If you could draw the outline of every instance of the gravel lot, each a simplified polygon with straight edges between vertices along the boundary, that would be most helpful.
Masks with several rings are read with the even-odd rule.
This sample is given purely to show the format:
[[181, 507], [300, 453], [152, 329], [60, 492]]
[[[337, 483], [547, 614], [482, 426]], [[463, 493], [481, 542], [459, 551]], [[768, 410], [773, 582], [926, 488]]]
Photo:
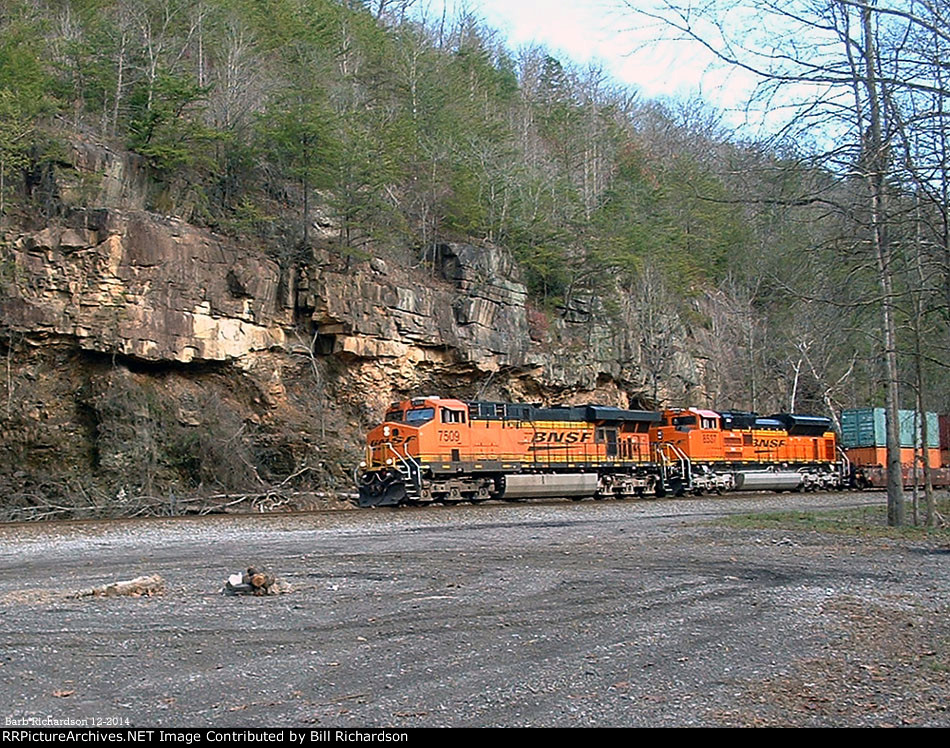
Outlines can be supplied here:
[[[726, 529], [709, 523], [718, 516], [740, 512], [882, 503], [879, 494], [757, 495], [719, 499], [502, 505], [0, 527], [0, 693], [6, 717], [119, 718], [140, 726], [421, 726], [950, 725], [950, 548], [921, 542], [848, 538], [816, 533]], [[218, 593], [228, 574], [259, 563], [293, 585], [291, 594], [263, 598], [227, 597]], [[168, 593], [156, 598], [70, 598], [77, 589], [154, 572], [168, 580]]]

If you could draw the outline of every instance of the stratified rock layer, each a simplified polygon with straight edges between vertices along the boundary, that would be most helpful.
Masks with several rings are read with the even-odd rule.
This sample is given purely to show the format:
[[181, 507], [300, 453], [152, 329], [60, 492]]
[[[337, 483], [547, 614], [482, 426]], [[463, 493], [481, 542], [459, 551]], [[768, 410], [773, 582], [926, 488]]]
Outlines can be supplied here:
[[[650, 391], [635, 317], [624, 299], [612, 315], [603, 314], [594, 298], [578, 299], [556, 316], [533, 309], [515, 263], [503, 249], [459, 243], [441, 245], [435, 265], [411, 268], [408, 258], [389, 256], [351, 265], [320, 250], [307, 262], [285, 269], [262, 250], [144, 210], [77, 209], [57, 224], [7, 237], [8, 260], [0, 279], [0, 340], [6, 347], [8, 399], [0, 415], [0, 447], [14, 491], [61, 467], [71, 478], [87, 477], [122, 489], [123, 496], [161, 487], [268, 485], [286, 475], [336, 474], [339, 484], [349, 481], [350, 460], [358, 460], [361, 434], [393, 399], [419, 393], [520, 400], [605, 403], [626, 407]], [[676, 341], [686, 339], [673, 330], [670, 337], [675, 384], [695, 381], [695, 363]], [[211, 461], [235, 460], [235, 466], [213, 469]]]
[[288, 315], [276, 303], [280, 275], [276, 263], [241, 250], [213, 236], [171, 219], [163, 219], [144, 212], [122, 213], [103, 210], [75, 213], [66, 226], [51, 227], [20, 237], [14, 245], [14, 292], [1, 302], [4, 324], [18, 332], [72, 337], [84, 349], [154, 361], [228, 360], [282, 344]]

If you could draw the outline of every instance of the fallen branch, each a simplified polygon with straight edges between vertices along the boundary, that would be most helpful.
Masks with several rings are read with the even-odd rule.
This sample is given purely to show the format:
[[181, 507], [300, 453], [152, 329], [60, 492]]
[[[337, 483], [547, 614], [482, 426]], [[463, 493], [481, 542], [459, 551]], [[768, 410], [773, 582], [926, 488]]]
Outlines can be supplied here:
[[166, 589], [165, 579], [158, 575], [136, 577], [131, 580], [120, 581], [96, 587], [82, 589], [73, 594], [72, 597], [80, 598], [85, 597], [111, 597], [115, 596], [150, 597], [164, 594]]

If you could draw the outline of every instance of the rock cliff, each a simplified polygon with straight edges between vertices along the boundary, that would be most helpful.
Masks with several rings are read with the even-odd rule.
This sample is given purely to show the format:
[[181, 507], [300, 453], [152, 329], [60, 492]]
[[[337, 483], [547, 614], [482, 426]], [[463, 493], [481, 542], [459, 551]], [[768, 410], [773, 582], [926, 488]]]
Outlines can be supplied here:
[[[515, 263], [504, 249], [459, 243], [441, 245], [435, 266], [411, 267], [408, 258], [392, 255], [350, 265], [324, 250], [293, 266], [283, 266], [264, 251], [169, 218], [139, 210], [135, 170], [81, 150], [76, 160], [105, 174], [100, 202], [114, 207], [71, 209], [62, 219], [39, 228], [8, 233], [0, 281], [0, 343], [5, 363], [5, 395], [0, 415], [0, 477], [11, 503], [4, 516], [30, 516], [30, 507], [46, 506], [50, 495], [100, 497], [83, 501], [126, 514], [121, 501], [148, 493], [174, 505], [174, 497], [199, 491], [224, 493], [292, 486], [348, 488], [350, 466], [359, 458], [360, 434], [393, 398], [425, 392], [522, 400], [593, 401], [628, 406], [650, 397], [650, 381], [639, 334], [636, 304], [625, 298], [607, 315], [596, 298], [580, 299], [557, 315], [533, 309]], [[684, 331], [672, 330], [661, 388], [673, 396], [695, 385], [697, 364], [686, 352]]]
[[0, 308], [5, 325], [16, 333], [70, 338], [82, 349], [131, 357], [147, 361], [223, 361], [282, 344], [289, 315], [277, 300], [280, 274], [276, 264], [174, 220], [139, 212], [123, 213], [108, 210], [74, 211], [64, 224], [19, 236], [13, 244], [11, 266], [12, 280]]

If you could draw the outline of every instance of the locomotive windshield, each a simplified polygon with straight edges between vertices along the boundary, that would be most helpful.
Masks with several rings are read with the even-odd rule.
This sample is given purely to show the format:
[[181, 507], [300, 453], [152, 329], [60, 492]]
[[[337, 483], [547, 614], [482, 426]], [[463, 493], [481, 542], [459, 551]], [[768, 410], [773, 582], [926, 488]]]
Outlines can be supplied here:
[[415, 409], [412, 409], [406, 412], [405, 423], [416, 426], [421, 425], [430, 421], [434, 418], [435, 413], [434, 408], [419, 408]]
[[394, 409], [387, 412], [385, 418], [387, 422], [403, 423], [414, 426], [419, 426], [432, 420], [435, 416], [435, 412], [433, 408], [418, 408], [405, 411]]

